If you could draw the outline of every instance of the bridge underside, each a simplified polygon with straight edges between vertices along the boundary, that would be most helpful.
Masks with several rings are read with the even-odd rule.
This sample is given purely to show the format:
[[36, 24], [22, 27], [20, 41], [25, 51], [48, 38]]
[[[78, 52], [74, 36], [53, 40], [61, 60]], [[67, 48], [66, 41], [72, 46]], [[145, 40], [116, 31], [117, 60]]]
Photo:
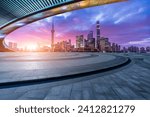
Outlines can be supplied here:
[[0, 3], [1, 4], [0, 9], [0, 20], [1, 18], [0, 25], [0, 51], [5, 51], [10, 50], [5, 48], [7, 48], [5, 44], [4, 45], [4, 40], [7, 35], [15, 30], [28, 24], [39, 20], [48, 17], [63, 13], [79, 9], [87, 8], [89, 7], [96, 6], [118, 2], [124, 1], [126, 0], [39, 0], [35, 1], [27, 0], [21, 1], [23, 0], [1, 0]]

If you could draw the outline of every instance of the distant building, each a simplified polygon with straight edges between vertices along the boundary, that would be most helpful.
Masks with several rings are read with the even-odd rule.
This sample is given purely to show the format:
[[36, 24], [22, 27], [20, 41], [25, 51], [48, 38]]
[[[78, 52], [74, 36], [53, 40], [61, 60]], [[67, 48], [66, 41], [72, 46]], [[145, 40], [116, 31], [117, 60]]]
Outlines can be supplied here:
[[11, 50], [13, 47], [13, 42], [9, 42], [8, 46]]
[[51, 37], [51, 47], [53, 52], [54, 46], [54, 35], [55, 31], [54, 26], [54, 22], [52, 22]]
[[13, 45], [13, 49], [17, 50], [17, 43], [14, 43]]
[[[56, 42], [58, 43], [54, 44], [54, 35], [55, 31], [54, 27], [54, 23], [52, 23], [51, 36], [51, 47], [53, 51], [68, 51], [66, 52], [75, 51], [93, 51], [110, 52], [125, 52], [123, 53], [130, 52], [135, 52], [137, 53], [142, 52], [140, 53], [150, 52], [150, 47], [145, 47], [147, 48], [142, 47], [140, 48], [135, 46], [131, 46], [127, 48], [125, 47], [121, 48], [121, 46], [119, 44], [115, 43], [111, 43], [107, 37], [102, 37], [101, 34], [101, 30], [100, 23], [98, 20], [96, 23], [96, 34], [94, 38], [94, 33], [93, 31], [89, 31], [89, 33], [87, 35], [87, 39], [84, 38], [84, 35], [80, 35], [76, 36], [76, 47], [74, 47], [71, 43], [71, 39], [70, 39], [67, 41]], [[17, 43], [16, 45], [11, 42], [9, 44], [10, 49], [11, 48], [17, 48]], [[43, 49], [44, 51], [47, 50], [48, 50], [49, 47], [48, 46]]]
[[125, 47], [124, 46], [122, 51], [125, 53], [129, 52], [127, 51], [129, 50]]
[[85, 48], [89, 50], [94, 51], [95, 47], [95, 38], [92, 38], [88, 40], [85, 40]]
[[75, 46], [71, 45], [71, 40], [69, 38], [69, 41], [64, 41], [58, 42], [55, 44], [54, 51], [55, 51], [58, 52], [56, 51], [61, 52], [69, 52], [73, 51], [74, 47]]
[[98, 49], [99, 47], [99, 43], [101, 35], [100, 26], [100, 22], [98, 20], [96, 23], [96, 34], [95, 47], [96, 48]]
[[69, 45], [72, 45], [71, 40], [70, 38], [69, 41]]
[[121, 52], [121, 47], [122, 46], [118, 45], [118, 52]]
[[150, 52], [150, 47], [146, 47], [146, 52]]
[[101, 36], [99, 43], [99, 45], [100, 49], [99, 47], [100, 51], [105, 52], [110, 52], [111, 50], [111, 43], [110, 43], [108, 38], [102, 37]]
[[135, 47], [135, 52], [138, 53], [140, 52], [139, 47]]
[[140, 53], [146, 53], [146, 51], [144, 47], [141, 47], [140, 49]]
[[115, 52], [120, 52], [121, 50], [121, 46], [117, 44], [115, 44]]
[[84, 48], [84, 42], [85, 44], [84, 40], [85, 42], [84, 37], [83, 35], [82, 35], [78, 36], [76, 36], [76, 48]]
[[114, 43], [112, 43], [112, 52], [116, 52], [116, 44]]
[[91, 30], [87, 36], [87, 40], [89, 40], [93, 38], [93, 31], [92, 32]]
[[8, 45], [9, 48], [14, 50], [18, 50], [17, 45], [17, 43], [11, 42], [9, 42]]
[[129, 48], [128, 46], [128, 52], [132, 52], [139, 53], [140, 51], [138, 47], [134, 46], [130, 46]]

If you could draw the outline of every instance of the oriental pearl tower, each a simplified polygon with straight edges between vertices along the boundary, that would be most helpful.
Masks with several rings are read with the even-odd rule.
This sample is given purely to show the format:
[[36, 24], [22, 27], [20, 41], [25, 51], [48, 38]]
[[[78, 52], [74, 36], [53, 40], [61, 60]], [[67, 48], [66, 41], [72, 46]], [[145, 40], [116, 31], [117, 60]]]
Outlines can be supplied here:
[[51, 50], [54, 51], [54, 35], [55, 31], [54, 26], [54, 21], [52, 21], [52, 25], [51, 34]]

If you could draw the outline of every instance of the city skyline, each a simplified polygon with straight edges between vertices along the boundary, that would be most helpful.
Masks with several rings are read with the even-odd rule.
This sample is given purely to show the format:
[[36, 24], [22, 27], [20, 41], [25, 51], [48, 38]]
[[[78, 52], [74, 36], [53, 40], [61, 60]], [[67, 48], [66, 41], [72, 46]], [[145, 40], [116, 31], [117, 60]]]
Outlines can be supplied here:
[[37, 44], [36, 47], [34, 45], [30, 45], [20, 48], [18, 48], [18, 44], [14, 42], [8, 42], [8, 46], [10, 50], [11, 49], [15, 51], [26, 52], [51, 52], [49, 51], [54, 52], [104, 52], [102, 53], [109, 52], [115, 52], [119, 53], [121, 52], [125, 53], [129, 52], [142, 53], [149, 53], [150, 51], [150, 46], [144, 47], [140, 47], [140, 48], [136, 46], [132, 46], [126, 47], [125, 46], [121, 47], [122, 46], [116, 43], [112, 42], [111, 43], [108, 37], [103, 37], [101, 34], [101, 28], [100, 23], [98, 20], [95, 25], [95, 30], [96, 34], [94, 37], [94, 31], [90, 30], [88, 34], [86, 35], [87, 37], [86, 39], [85, 35], [76, 35], [76, 41], [75, 45], [73, 44], [72, 43], [71, 39], [67, 40], [68, 41], [64, 40], [57, 42], [55, 42], [55, 27], [54, 22], [52, 22], [51, 27], [51, 43], [49, 42], [51, 46]]
[[74, 36], [78, 35], [82, 35], [82, 34], [86, 36], [89, 32], [90, 30], [94, 30], [94, 36], [96, 36], [95, 33], [95, 25], [96, 21], [100, 21], [100, 24], [102, 28], [101, 33], [102, 36], [107, 37], [109, 38], [111, 42], [117, 43], [121, 45], [122, 47], [125, 46], [130, 46], [132, 45], [141, 47], [142, 46], [148, 46], [150, 43], [150, 27], [148, 26], [150, 23], [149, 19], [150, 17], [150, 13], [148, 5], [149, 1], [147, 0], [140, 1], [136, 0], [132, 0], [128, 2], [118, 3], [117, 3], [110, 5], [106, 5], [98, 7], [89, 8], [66, 13], [62, 14], [52, 17], [44, 19], [21, 28], [7, 36], [6, 41], [6, 42], [9, 40], [13, 41], [17, 41], [19, 43], [23, 43], [22, 45], [26, 43], [32, 43], [36, 44], [39, 42], [46, 44], [50, 42], [51, 36], [51, 31], [50, 33], [52, 20], [53, 19], [57, 22], [55, 26], [55, 29], [57, 33], [55, 36], [57, 42], [64, 40], [72, 39], [71, 40], [74, 45], [75, 43], [76, 37]]

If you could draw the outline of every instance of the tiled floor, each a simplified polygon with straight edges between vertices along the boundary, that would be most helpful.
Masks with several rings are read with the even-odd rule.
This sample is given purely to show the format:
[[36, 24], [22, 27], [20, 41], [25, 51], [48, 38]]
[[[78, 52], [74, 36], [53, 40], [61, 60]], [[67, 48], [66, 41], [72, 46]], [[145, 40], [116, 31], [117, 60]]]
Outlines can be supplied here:
[[[40, 100], [47, 99], [66, 99], [74, 99], [99, 99], [97, 100], [107, 99], [111, 100], [112, 99], [150, 99], [150, 70], [148, 67], [150, 64], [148, 63], [146, 65], [141, 63], [143, 62], [144, 63], [146, 61], [139, 60], [135, 60], [133, 55], [132, 54], [128, 56], [134, 60], [128, 65], [111, 71], [110, 71], [103, 73], [96, 74], [84, 77], [53, 82], [44, 83], [38, 84], [33, 84], [25, 86], [21, 86], [2, 88], [0, 90], [0, 99], [31, 99], [29, 100], [36, 99]], [[149, 61], [150, 57], [146, 57], [147, 61]], [[145, 58], [145, 55], [141, 55], [139, 56]]]
[[[80, 73], [98, 69], [99, 69], [100, 66], [102, 68], [106, 66], [106, 62], [110, 62], [111, 63], [107, 65], [121, 64], [120, 63], [124, 62], [124, 58], [121, 59], [112, 55], [99, 53], [25, 53], [16, 53], [9, 55], [11, 53], [0, 53], [0, 83], [9, 82], [21, 81], [28, 80], [32, 80], [46, 78], [50, 78], [67, 75]], [[105, 63], [105, 66], [103, 66], [103, 63]], [[113, 62], [115, 59], [116, 63]]]

